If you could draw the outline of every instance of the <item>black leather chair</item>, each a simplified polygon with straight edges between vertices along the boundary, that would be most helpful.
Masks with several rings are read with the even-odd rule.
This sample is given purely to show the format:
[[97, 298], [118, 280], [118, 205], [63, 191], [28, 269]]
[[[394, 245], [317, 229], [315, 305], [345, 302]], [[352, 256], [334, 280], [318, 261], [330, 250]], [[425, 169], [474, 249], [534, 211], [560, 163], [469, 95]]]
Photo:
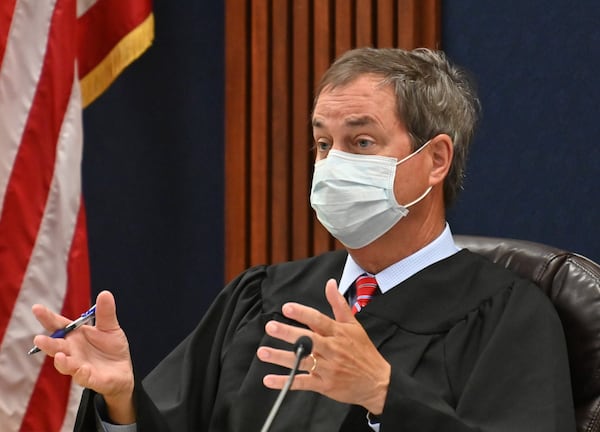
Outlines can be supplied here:
[[582, 256], [553, 247], [533, 242], [501, 238], [469, 236], [455, 236], [458, 245], [479, 254], [512, 270], [522, 277], [532, 280], [547, 294], [555, 306], [562, 321], [568, 347], [573, 394], [578, 432], [600, 432], [600, 265]]

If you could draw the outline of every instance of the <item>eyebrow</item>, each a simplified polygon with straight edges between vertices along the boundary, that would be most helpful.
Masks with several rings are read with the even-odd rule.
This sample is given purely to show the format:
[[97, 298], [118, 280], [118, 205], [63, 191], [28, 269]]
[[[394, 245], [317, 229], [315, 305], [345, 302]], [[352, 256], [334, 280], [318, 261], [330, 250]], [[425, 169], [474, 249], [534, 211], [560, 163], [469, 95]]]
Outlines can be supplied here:
[[[367, 116], [354, 117], [350, 117], [344, 120], [344, 125], [351, 127], [359, 127], [367, 125], [374, 124], [375, 122], [372, 116], [365, 115]], [[312, 119], [312, 126], [315, 128], [323, 128], [324, 124], [318, 119]]]
[[347, 119], [344, 121], [345, 125], [352, 127], [358, 127], [367, 125], [375, 123], [373, 117], [369, 116], [361, 116], [359, 117], [351, 117]]

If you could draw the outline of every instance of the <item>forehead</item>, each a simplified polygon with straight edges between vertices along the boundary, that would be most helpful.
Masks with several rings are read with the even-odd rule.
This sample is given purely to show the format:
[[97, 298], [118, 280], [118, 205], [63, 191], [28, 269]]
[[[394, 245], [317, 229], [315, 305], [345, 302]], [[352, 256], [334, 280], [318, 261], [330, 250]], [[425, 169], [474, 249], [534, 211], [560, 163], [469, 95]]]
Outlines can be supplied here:
[[396, 99], [391, 85], [382, 85], [382, 78], [374, 75], [363, 75], [348, 83], [333, 88], [329, 86], [324, 88], [317, 98], [313, 112], [313, 124], [327, 120], [344, 119], [355, 116], [373, 115], [383, 119], [396, 119]]

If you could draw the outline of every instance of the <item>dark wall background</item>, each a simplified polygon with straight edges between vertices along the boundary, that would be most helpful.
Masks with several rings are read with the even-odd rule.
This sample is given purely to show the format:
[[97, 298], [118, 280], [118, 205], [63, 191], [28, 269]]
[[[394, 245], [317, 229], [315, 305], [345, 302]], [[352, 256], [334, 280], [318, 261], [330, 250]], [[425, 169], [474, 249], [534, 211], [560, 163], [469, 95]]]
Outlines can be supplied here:
[[223, 6], [222, 1], [155, 1], [155, 41], [152, 47], [130, 66], [100, 98], [86, 109], [84, 115], [85, 138], [83, 172], [85, 197], [88, 215], [88, 227], [93, 293], [107, 288], [115, 294], [120, 322], [128, 334], [132, 352], [139, 373], [144, 375], [193, 328], [215, 294], [223, 285], [223, 133], [224, 39]]
[[[224, 39], [223, 2], [181, 1], [155, 1], [155, 5], [156, 37], [153, 46], [138, 60], [84, 113], [85, 139], [83, 174], [87, 208], [93, 291], [111, 289], [116, 296], [120, 321], [128, 334], [138, 373], [144, 375], [193, 328], [223, 283], [223, 133]], [[565, 1], [541, 1], [446, 0], [443, 4], [443, 47], [451, 58], [471, 71], [479, 85], [484, 114], [474, 145], [464, 192], [449, 218], [454, 232], [531, 239], [570, 249], [600, 260], [600, 247], [595, 229], [600, 216], [597, 181], [600, 171], [598, 147], [600, 81], [594, 72], [600, 69], [600, 8], [595, 0]]]
[[520, 238], [547, 243], [587, 255], [596, 261], [600, 261], [600, 246], [597, 228], [600, 217], [600, 196], [598, 184], [600, 173], [600, 147], [596, 141], [600, 131], [600, 76], [600, 4], [593, 0], [571, 1], [555, 0], [503, 1], [462, 0], [445, 2], [443, 9], [443, 48], [453, 60], [469, 69], [478, 81], [483, 110], [483, 118], [474, 144], [464, 194], [449, 218], [455, 232]]

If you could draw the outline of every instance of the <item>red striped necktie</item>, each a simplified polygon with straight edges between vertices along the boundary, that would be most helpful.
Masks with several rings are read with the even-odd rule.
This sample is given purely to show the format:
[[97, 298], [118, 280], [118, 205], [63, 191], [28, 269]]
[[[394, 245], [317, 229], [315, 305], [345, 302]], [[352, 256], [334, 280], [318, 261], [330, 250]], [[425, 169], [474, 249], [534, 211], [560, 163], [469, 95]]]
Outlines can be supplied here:
[[356, 299], [352, 309], [353, 314], [357, 313], [369, 303], [374, 296], [378, 294], [378, 286], [375, 277], [364, 274], [357, 278], [355, 282], [356, 292]]

